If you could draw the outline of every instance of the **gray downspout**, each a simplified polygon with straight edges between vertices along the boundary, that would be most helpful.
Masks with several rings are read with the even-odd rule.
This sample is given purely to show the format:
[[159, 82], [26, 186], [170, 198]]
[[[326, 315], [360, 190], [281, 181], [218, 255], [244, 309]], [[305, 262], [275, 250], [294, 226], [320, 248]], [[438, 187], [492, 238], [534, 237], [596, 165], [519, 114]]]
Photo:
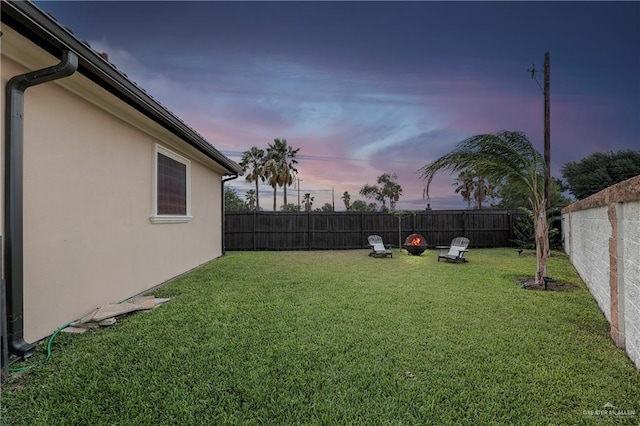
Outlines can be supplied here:
[[238, 178], [239, 177], [238, 173], [227, 178], [223, 178], [221, 181], [222, 209], [221, 215], [222, 229], [221, 235], [222, 243], [222, 255], [226, 255], [226, 249], [225, 226], [226, 222], [225, 217], [225, 201], [224, 184], [227, 182]]
[[5, 274], [7, 298], [7, 320], [8, 348], [11, 352], [24, 358], [31, 356], [35, 346], [24, 341], [23, 258], [23, 154], [24, 132], [24, 93], [27, 88], [69, 76], [78, 69], [78, 57], [74, 52], [63, 50], [60, 64], [15, 76], [9, 80], [6, 87], [5, 138], [5, 222], [4, 226], [5, 238]]

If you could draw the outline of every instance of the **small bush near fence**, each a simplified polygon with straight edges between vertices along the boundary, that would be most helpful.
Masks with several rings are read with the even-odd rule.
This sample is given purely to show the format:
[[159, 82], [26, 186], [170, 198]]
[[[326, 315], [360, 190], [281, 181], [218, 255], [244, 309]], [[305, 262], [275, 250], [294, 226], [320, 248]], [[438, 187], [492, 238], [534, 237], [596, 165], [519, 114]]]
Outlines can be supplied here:
[[225, 234], [226, 250], [311, 250], [334, 249], [357, 249], [367, 247], [367, 236], [373, 234], [381, 235], [385, 243], [397, 247], [402, 245], [406, 237], [413, 233], [421, 234], [430, 246], [447, 245], [457, 236], [467, 236], [470, 240], [470, 247], [479, 248], [510, 247], [514, 245], [514, 227], [518, 216], [526, 215], [518, 210], [443, 210], [432, 211], [409, 212], [403, 215], [391, 213], [361, 212], [227, 212], [225, 216]]

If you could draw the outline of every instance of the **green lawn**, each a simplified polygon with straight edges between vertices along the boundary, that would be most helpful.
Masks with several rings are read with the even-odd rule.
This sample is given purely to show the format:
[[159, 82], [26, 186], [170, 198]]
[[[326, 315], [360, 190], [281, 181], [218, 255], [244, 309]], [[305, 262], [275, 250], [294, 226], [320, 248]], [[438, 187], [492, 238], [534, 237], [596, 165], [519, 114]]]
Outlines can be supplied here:
[[470, 250], [467, 264], [437, 263], [434, 250], [417, 257], [398, 252], [391, 258], [371, 259], [366, 250], [303, 252], [233, 252], [153, 292], [157, 297], [174, 297], [171, 301], [152, 311], [122, 318], [114, 326], [79, 335], [59, 334], [52, 343], [52, 356], [47, 360], [45, 344], [39, 345], [36, 354], [26, 363], [34, 367], [14, 377], [2, 388], [2, 424], [37, 425], [74, 424], [82, 425], [347, 424], [567, 424], [640, 424], [640, 374], [622, 351], [614, 347], [608, 336], [608, 323], [565, 256], [557, 254], [549, 260], [549, 274], [558, 280], [577, 284], [577, 290], [561, 292], [522, 290], [514, 279], [534, 275], [535, 257], [518, 255], [513, 249]]

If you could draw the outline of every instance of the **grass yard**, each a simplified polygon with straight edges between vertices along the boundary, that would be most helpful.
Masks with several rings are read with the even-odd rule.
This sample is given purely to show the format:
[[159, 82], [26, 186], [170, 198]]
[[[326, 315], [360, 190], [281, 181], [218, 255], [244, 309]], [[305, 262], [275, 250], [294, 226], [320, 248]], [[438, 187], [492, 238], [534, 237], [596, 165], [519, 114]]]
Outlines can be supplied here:
[[371, 259], [366, 250], [303, 252], [233, 252], [153, 292], [156, 296], [174, 298], [155, 310], [119, 319], [116, 325], [79, 335], [58, 334], [52, 345], [53, 355], [48, 360], [44, 343], [26, 364], [34, 367], [12, 378], [2, 389], [2, 424], [47, 425], [67, 424], [88, 425], [340, 424], [640, 424], [640, 375], [626, 355], [609, 341], [607, 322], [566, 257], [558, 254], [549, 260], [549, 274], [557, 280], [577, 284], [577, 290], [558, 292], [523, 290], [513, 280], [534, 275], [535, 257], [518, 255], [513, 249], [471, 249], [468, 264], [438, 263], [434, 250], [417, 257], [397, 252], [393, 258]]

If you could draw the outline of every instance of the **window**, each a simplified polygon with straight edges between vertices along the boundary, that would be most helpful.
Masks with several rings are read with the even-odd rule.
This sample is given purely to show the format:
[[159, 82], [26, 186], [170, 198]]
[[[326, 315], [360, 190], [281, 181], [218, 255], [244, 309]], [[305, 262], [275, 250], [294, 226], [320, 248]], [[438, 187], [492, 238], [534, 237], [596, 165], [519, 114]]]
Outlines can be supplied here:
[[153, 214], [150, 220], [154, 223], [188, 222], [191, 218], [190, 179], [191, 172], [190, 167], [190, 161], [175, 153], [159, 145], [156, 145], [155, 156], [155, 163], [153, 193]]

